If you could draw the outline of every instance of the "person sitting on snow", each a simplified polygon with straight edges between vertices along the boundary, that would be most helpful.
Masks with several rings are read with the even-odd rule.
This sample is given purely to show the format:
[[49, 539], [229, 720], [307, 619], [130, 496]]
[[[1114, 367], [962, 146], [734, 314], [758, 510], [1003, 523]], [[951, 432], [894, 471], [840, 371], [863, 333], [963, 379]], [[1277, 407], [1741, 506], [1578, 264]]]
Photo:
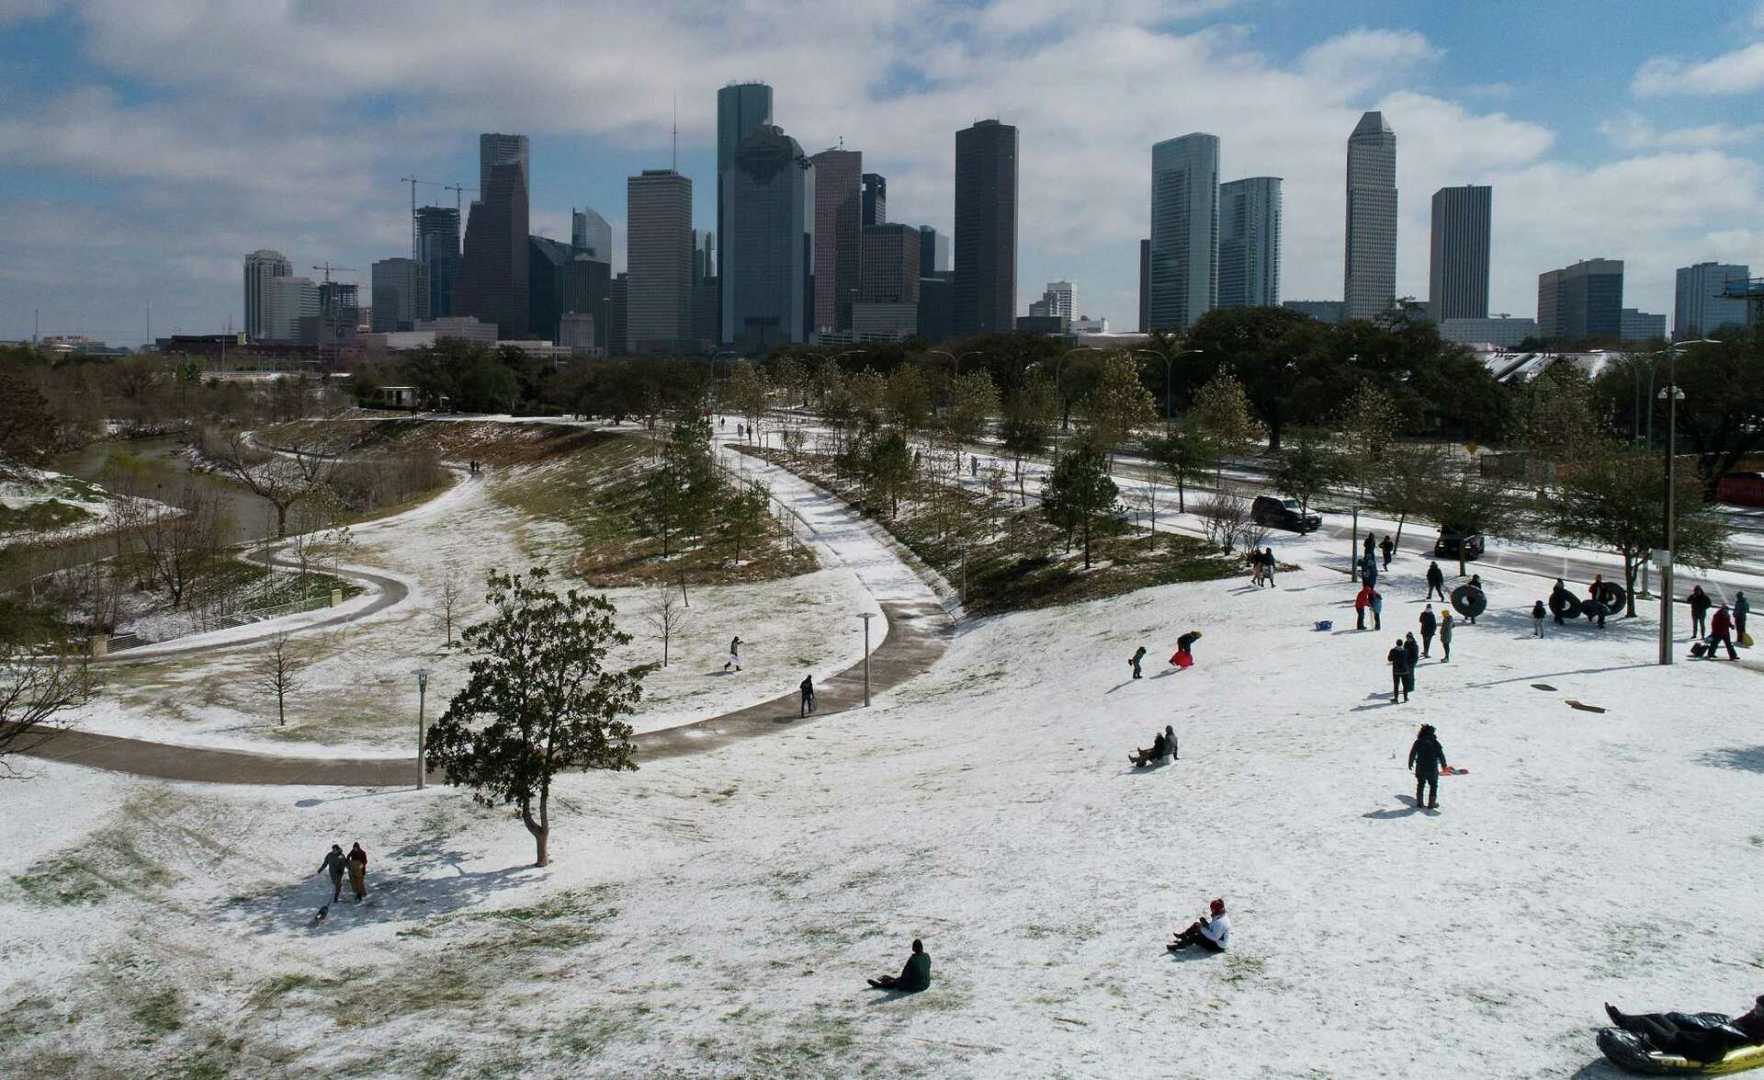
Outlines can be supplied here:
[[1188, 946], [1197, 944], [1212, 954], [1226, 951], [1230, 927], [1223, 898], [1213, 900], [1210, 905], [1210, 915], [1203, 915], [1186, 929], [1177, 933], [1174, 940], [1166, 946], [1169, 952], [1175, 953]]
[[1130, 755], [1130, 762], [1136, 767], [1142, 767], [1173, 756], [1175, 749], [1175, 741], [1171, 727], [1167, 726], [1164, 732], [1157, 733], [1150, 750], [1136, 749], [1135, 753]]
[[911, 946], [911, 954], [899, 976], [883, 976], [867, 980], [872, 988], [896, 990], [912, 993], [928, 989], [930, 981], [930, 960], [919, 939], [914, 939]]
[[1733, 1049], [1764, 1044], [1764, 995], [1759, 995], [1750, 1011], [1740, 1016], [1729, 1019], [1719, 1014], [1691, 1014], [1677, 1013], [1632, 1015], [1623, 1013], [1607, 1002], [1605, 1009], [1614, 1024], [1621, 1029], [1643, 1038], [1659, 1052], [1681, 1056], [1697, 1062], [1717, 1062]]

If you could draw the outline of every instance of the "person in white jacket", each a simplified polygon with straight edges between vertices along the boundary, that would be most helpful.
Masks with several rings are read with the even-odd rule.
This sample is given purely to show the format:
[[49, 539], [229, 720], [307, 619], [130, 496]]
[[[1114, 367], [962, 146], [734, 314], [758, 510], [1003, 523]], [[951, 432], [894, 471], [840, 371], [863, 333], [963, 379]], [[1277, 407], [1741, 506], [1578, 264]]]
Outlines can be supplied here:
[[1167, 945], [1168, 952], [1174, 953], [1190, 945], [1199, 945], [1208, 952], [1217, 953], [1225, 951], [1228, 943], [1230, 925], [1223, 898], [1211, 901], [1208, 915], [1203, 915], [1186, 929], [1177, 933], [1174, 941]]

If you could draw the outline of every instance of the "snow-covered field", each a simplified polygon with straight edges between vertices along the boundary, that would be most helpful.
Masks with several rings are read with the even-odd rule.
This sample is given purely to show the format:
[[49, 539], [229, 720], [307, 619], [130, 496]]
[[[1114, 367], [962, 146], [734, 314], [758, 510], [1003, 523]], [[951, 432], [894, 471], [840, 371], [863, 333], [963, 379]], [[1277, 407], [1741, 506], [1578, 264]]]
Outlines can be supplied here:
[[[1544, 588], [1536, 577], [1486, 571], [1491, 612], [1457, 632], [1451, 662], [1424, 661], [1412, 703], [1390, 705], [1384, 653], [1420, 609], [1422, 562], [1401, 558], [1384, 579], [1386, 632], [1352, 631], [1351, 588], [1309, 542], [1289, 541], [1280, 554], [1307, 567], [1260, 591], [1236, 581], [1181, 585], [967, 625], [935, 671], [857, 711], [628, 774], [567, 777], [545, 871], [518, 823], [446, 789], [380, 792], [168, 786], [54, 765], [0, 789], [8, 867], [0, 898], [0, 1002], [7, 1006], [0, 1075], [1034, 1076], [1287, 1077], [1607, 1076], [1590, 1039], [1605, 1000], [1640, 1008], [1742, 1009], [1763, 983], [1764, 745], [1750, 712], [1757, 661], [1655, 667], [1651, 621], [1560, 628], [1535, 641], [1525, 611]], [[330, 889], [312, 875], [329, 842], [370, 850], [372, 902], [310, 920]], [[1403, 757], [1419, 722], [1437, 724], [1450, 761], [1470, 774], [1442, 779], [1438, 814], [1416, 813]], [[1161, 943], [1217, 895], [1232, 909], [1232, 951], [1170, 958]], [[933, 989], [902, 1000], [865, 989], [864, 977], [898, 969], [915, 934], [933, 956]], [[1182, 739], [1179, 764], [1135, 773], [1124, 758], [1168, 722]], [[1161, 659], [1188, 628], [1204, 630], [1193, 670], [1167, 674]], [[1145, 681], [1128, 681], [1126, 658], [1141, 642], [1151, 650]]]

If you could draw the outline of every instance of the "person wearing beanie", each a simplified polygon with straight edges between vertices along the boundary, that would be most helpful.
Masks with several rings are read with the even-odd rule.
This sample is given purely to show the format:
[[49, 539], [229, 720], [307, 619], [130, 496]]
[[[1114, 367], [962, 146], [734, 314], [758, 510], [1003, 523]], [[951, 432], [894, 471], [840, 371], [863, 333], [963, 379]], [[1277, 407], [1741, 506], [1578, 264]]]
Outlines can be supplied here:
[[1230, 927], [1225, 904], [1222, 898], [1215, 898], [1209, 906], [1209, 914], [1204, 914], [1187, 928], [1175, 934], [1175, 939], [1167, 945], [1167, 950], [1173, 954], [1190, 945], [1198, 945], [1210, 953], [1221, 953], [1227, 949]]

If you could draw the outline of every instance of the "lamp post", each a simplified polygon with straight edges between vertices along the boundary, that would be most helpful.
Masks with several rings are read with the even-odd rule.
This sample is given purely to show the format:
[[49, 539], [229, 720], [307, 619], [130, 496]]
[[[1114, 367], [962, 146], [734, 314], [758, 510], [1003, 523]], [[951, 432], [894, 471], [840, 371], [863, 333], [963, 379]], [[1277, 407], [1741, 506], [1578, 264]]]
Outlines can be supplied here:
[[1131, 351], [1135, 355], [1146, 355], [1163, 361], [1165, 368], [1165, 381], [1166, 431], [1170, 428], [1173, 415], [1171, 399], [1172, 363], [1174, 357], [1199, 354], [1204, 350], [1188, 349], [1172, 353], [1168, 353], [1142, 349], [1136, 349]]
[[876, 613], [864, 612], [857, 616], [862, 619], [864, 628], [864, 707], [869, 707], [871, 703], [870, 690], [870, 621]]
[[[1675, 442], [1676, 402], [1684, 397], [1682, 390], [1676, 384], [1676, 356], [1684, 346], [1717, 343], [1710, 339], [1692, 339], [1670, 345], [1664, 351], [1668, 364], [1668, 383], [1658, 392], [1658, 399], [1668, 402], [1668, 436], [1665, 450], [1664, 475], [1664, 547], [1655, 555], [1660, 567], [1660, 608], [1658, 663], [1667, 666], [1674, 664], [1672, 641], [1673, 587], [1675, 534]], [[1650, 409], [1649, 425], [1651, 443], [1652, 410]], [[1650, 371], [1650, 396], [1652, 392], [1653, 375]]]
[[419, 706], [417, 740], [417, 789], [421, 791], [425, 787], [426, 769], [424, 758], [425, 748], [424, 708], [426, 699], [426, 690], [430, 669], [420, 668], [415, 671], [419, 690]]

